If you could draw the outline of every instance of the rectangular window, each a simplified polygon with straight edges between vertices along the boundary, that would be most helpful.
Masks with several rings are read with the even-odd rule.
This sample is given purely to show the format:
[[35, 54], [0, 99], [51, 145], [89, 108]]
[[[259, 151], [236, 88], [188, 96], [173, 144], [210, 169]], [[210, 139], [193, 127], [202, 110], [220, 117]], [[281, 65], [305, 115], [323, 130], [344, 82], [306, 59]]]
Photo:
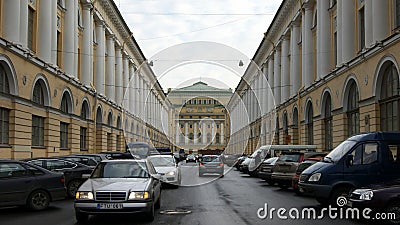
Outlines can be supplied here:
[[61, 63], [62, 49], [62, 36], [60, 31], [57, 31], [57, 58], [56, 60], [58, 68], [59, 67], [61, 67]]
[[87, 128], [85, 127], [81, 127], [80, 130], [80, 148], [81, 150], [85, 150], [89, 149], [87, 147]]
[[360, 51], [365, 48], [365, 16], [364, 7], [362, 7], [359, 11], [359, 49]]
[[42, 117], [37, 116], [33, 115], [32, 118], [32, 146], [38, 146], [43, 147], [44, 145], [44, 118]]
[[4, 108], [0, 108], [0, 145], [3, 144], [8, 144], [9, 142], [9, 110]]
[[34, 43], [33, 45], [34, 39], [34, 24], [35, 10], [30, 7], [28, 7], [28, 36], [27, 45], [30, 50], [34, 51], [34, 47], [33, 49]]
[[333, 55], [334, 59], [334, 68], [337, 64], [337, 52], [338, 48], [337, 43], [337, 32], [335, 32], [334, 35], [334, 44], [333, 42], [334, 48], [334, 57]]
[[69, 124], [68, 123], [60, 122], [60, 148], [68, 148], [68, 128]]
[[107, 133], [107, 151], [111, 151], [111, 140], [112, 142], [111, 137], [111, 133]]

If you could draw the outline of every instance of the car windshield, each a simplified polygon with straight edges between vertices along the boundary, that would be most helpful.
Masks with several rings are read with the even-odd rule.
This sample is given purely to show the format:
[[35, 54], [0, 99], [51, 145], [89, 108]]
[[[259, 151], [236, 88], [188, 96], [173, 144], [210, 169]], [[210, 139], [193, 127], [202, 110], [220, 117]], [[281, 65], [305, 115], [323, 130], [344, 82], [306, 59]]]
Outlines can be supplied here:
[[174, 160], [173, 157], [150, 157], [149, 159], [152, 163], [154, 167], [170, 167], [175, 166]]
[[281, 156], [280, 155], [279, 161], [290, 162], [298, 162], [300, 158], [300, 154], [286, 154]]
[[355, 141], [344, 141], [327, 155], [327, 156], [324, 157], [324, 161], [326, 162], [330, 162], [335, 163], [339, 161], [356, 143]]
[[219, 157], [215, 157], [205, 156], [202, 158], [202, 162], [206, 162], [204, 163], [211, 162], [219, 162], [219, 160], [220, 162]]
[[133, 146], [129, 148], [130, 153], [133, 155], [137, 155], [142, 157], [143, 156], [147, 156], [149, 151], [149, 148], [145, 146]]
[[146, 165], [144, 162], [135, 162], [130, 161], [128, 162], [103, 162], [98, 165], [93, 172], [91, 178], [148, 178], [149, 176]]

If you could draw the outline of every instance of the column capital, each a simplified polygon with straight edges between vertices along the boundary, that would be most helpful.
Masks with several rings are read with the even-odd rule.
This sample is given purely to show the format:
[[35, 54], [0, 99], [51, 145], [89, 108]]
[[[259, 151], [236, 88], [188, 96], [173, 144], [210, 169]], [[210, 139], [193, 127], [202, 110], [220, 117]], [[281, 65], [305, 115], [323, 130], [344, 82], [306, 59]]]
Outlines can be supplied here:
[[312, 10], [312, 9], [314, 2], [315, 1], [310, 0], [308, 1], [303, 3], [302, 8], [306, 11]]

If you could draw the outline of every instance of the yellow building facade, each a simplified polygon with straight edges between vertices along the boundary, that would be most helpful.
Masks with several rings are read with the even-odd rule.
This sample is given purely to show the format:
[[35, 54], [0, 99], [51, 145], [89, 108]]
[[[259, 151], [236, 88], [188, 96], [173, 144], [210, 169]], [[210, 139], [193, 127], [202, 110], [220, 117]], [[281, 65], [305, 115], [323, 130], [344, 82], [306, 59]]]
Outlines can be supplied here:
[[163, 121], [168, 121], [171, 106], [139, 47], [113, 1], [67, 0], [52, 1], [48, 0], [0, 0], [0, 154], [0, 158], [16, 159], [34, 157], [65, 155], [73, 153], [97, 153], [103, 151], [124, 151], [127, 142], [143, 141], [148, 142], [157, 147], [169, 147], [168, 126], [163, 127]]
[[[400, 0], [386, 0], [380, 1], [336, 0], [300, 1], [291, 0], [283, 2], [253, 58], [254, 62], [258, 65], [260, 73], [249, 72], [244, 75], [228, 105], [233, 121], [239, 121], [233, 129], [231, 138], [238, 140], [227, 147], [231, 152], [244, 152], [249, 154], [261, 145], [272, 144], [316, 144], [319, 151], [329, 151], [350, 136], [363, 132], [380, 131], [400, 131], [399, 118], [399, 81], [400, 37], [399, 33], [400, 23]], [[249, 120], [240, 119], [244, 114]], [[247, 115], [244, 111], [255, 112]]]

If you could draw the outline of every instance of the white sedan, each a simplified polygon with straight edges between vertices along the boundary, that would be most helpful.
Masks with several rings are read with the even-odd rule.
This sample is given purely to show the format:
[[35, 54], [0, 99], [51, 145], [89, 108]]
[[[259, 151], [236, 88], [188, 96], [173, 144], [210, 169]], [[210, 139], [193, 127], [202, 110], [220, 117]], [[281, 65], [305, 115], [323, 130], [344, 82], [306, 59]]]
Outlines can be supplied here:
[[171, 155], [155, 155], [147, 157], [149, 158], [147, 159], [152, 163], [158, 174], [160, 174], [162, 182], [173, 185], [178, 186], [181, 184], [181, 172], [179, 167], [175, 161], [174, 157]]

